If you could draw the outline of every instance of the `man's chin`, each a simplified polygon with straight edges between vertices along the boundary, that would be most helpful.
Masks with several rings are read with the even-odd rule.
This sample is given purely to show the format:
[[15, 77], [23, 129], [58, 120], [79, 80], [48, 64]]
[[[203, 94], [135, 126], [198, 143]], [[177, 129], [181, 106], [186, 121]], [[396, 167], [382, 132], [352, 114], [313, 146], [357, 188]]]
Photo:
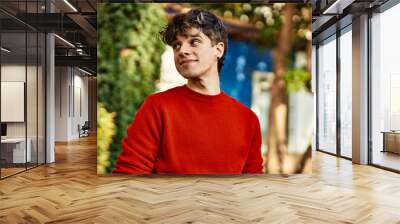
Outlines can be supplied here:
[[190, 79], [198, 77], [198, 74], [188, 73], [179, 73], [181, 74], [183, 78], [188, 79]]

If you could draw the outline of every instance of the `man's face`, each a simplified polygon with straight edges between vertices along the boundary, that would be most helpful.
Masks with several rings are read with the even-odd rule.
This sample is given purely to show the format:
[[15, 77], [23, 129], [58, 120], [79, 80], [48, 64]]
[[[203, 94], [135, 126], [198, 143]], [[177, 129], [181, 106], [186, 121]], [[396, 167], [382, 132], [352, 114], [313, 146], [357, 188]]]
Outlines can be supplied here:
[[195, 78], [199, 78], [206, 75], [214, 73], [218, 74], [218, 58], [222, 57], [224, 49], [224, 45], [222, 42], [218, 43], [213, 46], [211, 41], [208, 36], [207, 36], [197, 28], [189, 28], [185, 34], [178, 34], [175, 41], [171, 45], [174, 51], [174, 57], [175, 65], [178, 71], [183, 77], [188, 79]]

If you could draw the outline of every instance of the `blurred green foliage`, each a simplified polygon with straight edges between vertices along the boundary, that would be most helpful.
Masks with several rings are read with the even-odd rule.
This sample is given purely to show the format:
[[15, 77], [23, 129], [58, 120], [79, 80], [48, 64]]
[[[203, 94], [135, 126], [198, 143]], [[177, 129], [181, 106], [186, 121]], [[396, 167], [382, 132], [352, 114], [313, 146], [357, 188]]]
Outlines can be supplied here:
[[114, 163], [120, 152], [121, 148], [121, 140], [125, 135], [128, 126], [132, 121], [137, 109], [143, 102], [146, 96], [155, 91], [155, 80], [159, 79], [161, 59], [161, 55], [164, 51], [165, 47], [157, 33], [167, 24], [167, 19], [166, 14], [160, 4], [136, 4], [108, 3], [106, 4], [98, 4], [97, 8], [98, 36], [97, 44], [98, 74], [98, 101], [102, 103], [107, 111], [114, 112], [115, 114], [116, 135], [110, 147], [110, 163], [106, 170], [109, 173], [114, 167]]
[[283, 79], [285, 80], [286, 84], [286, 88], [288, 92], [294, 92], [298, 91], [303, 88], [306, 88], [310, 93], [311, 91], [311, 85], [310, 87], [311, 79], [311, 74], [307, 71], [304, 69], [300, 69], [296, 68], [294, 69], [290, 69], [284, 74]]
[[98, 113], [97, 128], [98, 126], [97, 133], [97, 173], [102, 174], [106, 173], [106, 168], [110, 166], [109, 156], [110, 154], [109, 149], [111, 142], [112, 144], [113, 137], [115, 133], [115, 126], [114, 121], [115, 113], [109, 113], [104, 107], [101, 103], [98, 103], [97, 108]]

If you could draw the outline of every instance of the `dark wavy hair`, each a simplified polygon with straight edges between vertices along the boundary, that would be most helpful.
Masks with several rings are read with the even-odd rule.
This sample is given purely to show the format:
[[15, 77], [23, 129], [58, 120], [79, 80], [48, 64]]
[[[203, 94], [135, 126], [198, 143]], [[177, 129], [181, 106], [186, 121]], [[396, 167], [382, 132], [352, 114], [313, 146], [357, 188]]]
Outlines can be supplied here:
[[160, 31], [161, 38], [163, 42], [171, 46], [174, 41], [175, 41], [178, 34], [184, 34], [190, 28], [196, 28], [202, 31], [210, 39], [213, 46], [220, 42], [224, 42], [224, 52], [221, 58], [218, 59], [218, 71], [220, 72], [224, 63], [225, 56], [228, 48], [228, 38], [227, 33], [223, 24], [221, 20], [217, 16], [210, 12], [206, 10], [202, 9], [193, 9], [188, 12], [176, 15], [173, 18], [164, 29]]

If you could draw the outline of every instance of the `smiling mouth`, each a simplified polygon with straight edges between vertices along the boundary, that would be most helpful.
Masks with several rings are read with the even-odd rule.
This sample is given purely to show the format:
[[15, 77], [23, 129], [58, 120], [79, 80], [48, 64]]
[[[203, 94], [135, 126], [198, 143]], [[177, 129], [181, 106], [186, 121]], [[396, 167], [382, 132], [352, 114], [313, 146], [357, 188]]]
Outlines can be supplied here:
[[188, 61], [184, 61], [180, 63], [180, 65], [191, 64], [189, 63], [197, 62], [197, 60], [186, 60]]

